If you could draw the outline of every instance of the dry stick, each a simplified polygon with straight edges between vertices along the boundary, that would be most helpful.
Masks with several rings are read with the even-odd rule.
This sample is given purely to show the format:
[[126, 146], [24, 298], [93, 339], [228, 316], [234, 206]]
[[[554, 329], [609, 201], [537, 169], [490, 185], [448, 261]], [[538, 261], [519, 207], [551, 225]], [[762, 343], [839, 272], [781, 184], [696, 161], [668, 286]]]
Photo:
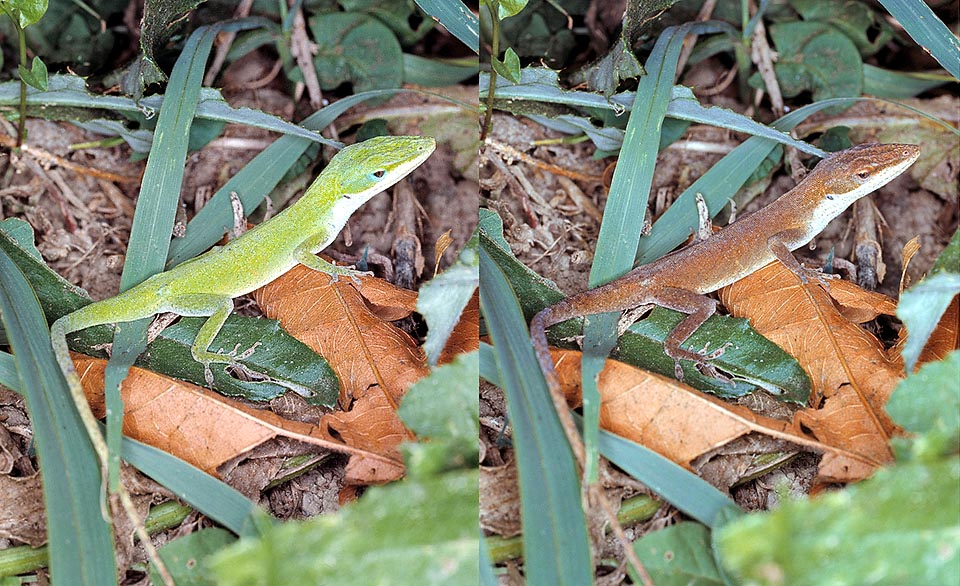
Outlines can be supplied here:
[[[220, 40], [213, 60], [204, 78], [203, 83], [204, 86], [212, 86], [216, 78], [226, 59], [233, 42], [236, 37], [236, 31], [225, 31], [218, 34]], [[253, 0], [241, 0], [238, 5], [234, 13], [234, 18], [243, 18], [249, 16], [253, 2]]]
[[[310, 40], [307, 34], [305, 20], [303, 14], [302, 6], [298, 6], [293, 22], [290, 49], [295, 58], [303, 77], [303, 83], [307, 89], [311, 106], [315, 110], [320, 109], [322, 102], [322, 96], [317, 75], [312, 59], [316, 47]], [[290, 5], [294, 4], [295, 0], [291, 0]]]
[[516, 149], [513, 147], [490, 138], [488, 138], [485, 143], [503, 154], [514, 158], [535, 166], [553, 174], [565, 176], [577, 180], [598, 182], [602, 179], [598, 176], [580, 173], [552, 164], [541, 161]]

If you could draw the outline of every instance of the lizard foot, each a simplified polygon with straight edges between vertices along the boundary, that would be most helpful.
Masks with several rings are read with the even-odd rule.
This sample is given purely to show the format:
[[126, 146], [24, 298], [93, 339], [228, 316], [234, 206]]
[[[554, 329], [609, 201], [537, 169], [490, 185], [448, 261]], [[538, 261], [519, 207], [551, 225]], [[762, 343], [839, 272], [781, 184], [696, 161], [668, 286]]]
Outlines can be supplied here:
[[840, 278], [839, 274], [825, 273], [820, 268], [810, 268], [800, 264], [800, 271], [794, 271], [800, 280], [802, 284], [807, 285], [810, 281], [814, 281], [822, 285], [828, 292], [830, 287], [830, 282], [834, 279]]
[[329, 263], [336, 269], [326, 273], [330, 276], [330, 284], [339, 282], [339, 276], [349, 276], [355, 286], [359, 288], [363, 284], [359, 277], [364, 276], [374, 276], [374, 273], [370, 271], [357, 271], [354, 265], [344, 266], [339, 266], [333, 263]]
[[710, 352], [706, 352], [706, 348], [700, 351], [690, 350], [686, 350], [681, 348], [669, 349], [665, 349], [668, 356], [674, 358], [675, 364], [675, 376], [677, 380], [682, 382], [685, 377], [679, 360], [683, 359], [692, 361], [699, 372], [705, 376], [728, 382], [732, 382], [731, 378], [721, 373], [715, 366], [707, 362], [718, 358], [723, 355], [726, 349], [733, 344], [726, 342], [718, 348]]

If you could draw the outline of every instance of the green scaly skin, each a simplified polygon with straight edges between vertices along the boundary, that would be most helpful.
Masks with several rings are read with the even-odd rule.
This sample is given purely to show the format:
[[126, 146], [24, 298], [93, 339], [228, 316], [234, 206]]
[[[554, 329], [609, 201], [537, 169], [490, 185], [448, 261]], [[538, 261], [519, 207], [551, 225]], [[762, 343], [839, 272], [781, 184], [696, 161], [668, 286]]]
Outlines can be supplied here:
[[[355, 277], [358, 273], [348, 268], [337, 266], [315, 256], [335, 239], [353, 213], [368, 200], [397, 183], [424, 162], [435, 149], [435, 139], [428, 137], [378, 137], [345, 148], [337, 154], [299, 200], [280, 214], [221, 247], [217, 247], [168, 271], [154, 275], [138, 285], [112, 298], [90, 304], [57, 320], [51, 327], [51, 339], [56, 358], [69, 386], [71, 394], [105, 473], [108, 460], [108, 449], [86, 399], [78, 373], [70, 356], [66, 335], [97, 325], [135, 321], [163, 312], [171, 312], [183, 316], [208, 316], [191, 348], [192, 356], [209, 370], [210, 363], [234, 363], [235, 356], [210, 351], [209, 347], [234, 307], [233, 298], [252, 292], [300, 264], [329, 275], [335, 282], [340, 275]], [[128, 501], [125, 490], [120, 486], [121, 501]], [[133, 525], [143, 525], [132, 517]]]

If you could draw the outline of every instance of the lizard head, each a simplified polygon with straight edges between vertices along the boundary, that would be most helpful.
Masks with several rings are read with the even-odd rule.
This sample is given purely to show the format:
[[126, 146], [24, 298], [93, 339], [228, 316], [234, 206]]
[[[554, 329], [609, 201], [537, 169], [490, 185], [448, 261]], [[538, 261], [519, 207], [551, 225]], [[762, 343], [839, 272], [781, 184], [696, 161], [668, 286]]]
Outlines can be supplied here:
[[819, 163], [810, 174], [810, 178], [819, 181], [826, 196], [845, 201], [844, 206], [881, 187], [899, 175], [917, 159], [920, 153], [920, 146], [905, 144], [863, 144], [832, 154]]
[[818, 227], [815, 232], [821, 231], [829, 221], [841, 213], [855, 201], [885, 185], [905, 171], [920, 155], [920, 146], [908, 144], [863, 144], [832, 154], [820, 162], [802, 181], [816, 188], [809, 191], [817, 196], [808, 202], [812, 207], [809, 213], [811, 222]]
[[345, 147], [331, 160], [315, 183], [335, 188], [327, 193], [334, 193], [336, 198], [335, 207], [337, 211], [349, 215], [372, 197], [397, 183], [424, 162], [436, 148], [435, 138], [429, 137], [400, 136], [385, 136], [374, 138]]

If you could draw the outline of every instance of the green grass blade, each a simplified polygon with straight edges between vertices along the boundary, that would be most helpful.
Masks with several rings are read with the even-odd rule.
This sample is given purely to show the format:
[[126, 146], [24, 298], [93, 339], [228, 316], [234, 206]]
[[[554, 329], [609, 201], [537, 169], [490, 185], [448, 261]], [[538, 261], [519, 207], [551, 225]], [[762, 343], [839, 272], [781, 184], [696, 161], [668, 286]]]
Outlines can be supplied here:
[[258, 506], [236, 490], [193, 466], [161, 450], [125, 437], [122, 443], [122, 455], [125, 460], [170, 490], [178, 497], [205, 515], [241, 537], [256, 537], [264, 527], [272, 523], [272, 519]]
[[601, 429], [599, 440], [602, 454], [662, 498], [669, 502], [685, 514], [712, 528], [718, 519], [718, 515], [725, 509], [739, 513], [740, 509], [729, 497], [699, 477], [648, 448]]
[[524, 528], [525, 574], [529, 584], [579, 585], [592, 583], [593, 572], [584, 516], [581, 508], [579, 484], [571, 450], [562, 430], [547, 388], [531, 346], [525, 323], [515, 296], [499, 268], [482, 245], [480, 249], [481, 293], [481, 308], [494, 348], [507, 400], [508, 414], [513, 428], [521, 497], [521, 511]]
[[960, 80], [960, 41], [943, 22], [939, 20], [928, 5], [921, 0], [880, 0], [880, 4], [895, 18], [899, 21], [906, 31], [914, 40], [931, 54], [954, 78]]
[[419, 7], [435, 19], [469, 48], [479, 55], [479, 19], [459, 0], [415, 0]]
[[20, 388], [27, 402], [43, 477], [43, 489], [47, 518], [51, 575], [54, 582], [96, 585], [118, 583], [111, 526], [102, 518], [101, 507], [103, 496], [99, 465], [92, 446], [86, 436], [51, 348], [46, 321], [37, 299], [23, 275], [6, 253], [0, 252], [0, 311], [16, 361]]
[[[183, 177], [191, 127], [200, 93], [205, 64], [215, 38], [221, 27], [203, 27], [197, 29], [188, 39], [173, 69], [161, 107], [150, 155], [145, 168], [140, 194], [134, 215], [124, 268], [121, 277], [120, 288], [123, 292], [163, 269], [169, 248]], [[113, 352], [105, 372], [105, 398], [107, 409], [107, 441], [110, 455], [109, 484], [112, 491], [119, 481], [119, 458], [123, 411], [119, 387], [137, 356], [145, 350], [148, 319], [142, 319], [119, 328], [114, 338]]]
[[479, 70], [479, 64], [476, 58], [470, 59], [446, 60], [430, 59], [410, 54], [404, 53], [403, 57], [404, 69], [404, 82], [424, 87], [444, 87], [457, 84], [477, 75]]
[[[498, 78], [495, 102], [498, 108], [526, 115], [532, 109], [517, 106], [529, 102], [542, 102], [560, 104], [577, 108], [594, 108], [617, 112], [632, 110], [636, 95], [634, 92], [618, 94], [608, 99], [596, 93], [562, 89], [556, 72], [543, 68], [528, 67], [522, 70], [520, 83], [514, 84], [503, 78]], [[756, 136], [763, 136], [821, 157], [822, 152], [805, 142], [798, 140], [738, 113], [718, 106], [706, 107], [700, 104], [689, 88], [677, 85], [673, 87], [667, 111], [668, 117], [711, 125]], [[480, 74], [480, 94], [482, 99], [486, 94], [490, 75]], [[594, 132], [623, 132], [614, 127], [607, 127]], [[570, 123], [571, 115], [562, 115], [556, 118]], [[592, 124], [586, 117], [580, 116], [581, 124]], [[542, 108], [534, 104], [531, 112], [541, 112]], [[613, 150], [604, 145], [604, 150]]]
[[[660, 142], [660, 132], [672, 94], [676, 69], [683, 40], [691, 28], [690, 24], [667, 28], [659, 37], [646, 63], [647, 75], [641, 78], [626, 130], [624, 142], [605, 207], [588, 286], [593, 288], [613, 280], [632, 268], [641, 232]], [[587, 453], [585, 478], [591, 483], [597, 480], [597, 435], [599, 427], [600, 396], [597, 386], [598, 376], [615, 344], [619, 312], [585, 316], [582, 365], [584, 436]]]
[[[149, 96], [137, 102], [127, 97], [90, 94], [82, 77], [66, 74], [50, 76], [47, 92], [40, 92], [31, 88], [27, 95], [28, 112], [42, 110], [44, 117], [72, 119], [69, 110], [74, 108], [97, 109], [134, 114], [143, 113], [153, 116], [160, 109], [164, 95]], [[223, 98], [219, 91], [211, 88], [202, 88], [195, 116], [200, 119], [242, 124], [288, 135], [297, 136], [332, 146], [340, 146], [337, 142], [327, 139], [315, 132], [261, 111], [248, 108], [233, 108]], [[19, 82], [0, 83], [0, 106], [17, 106], [19, 101]], [[53, 116], [49, 113], [59, 108], [66, 110], [62, 116]], [[145, 131], [149, 143], [150, 133]]]

